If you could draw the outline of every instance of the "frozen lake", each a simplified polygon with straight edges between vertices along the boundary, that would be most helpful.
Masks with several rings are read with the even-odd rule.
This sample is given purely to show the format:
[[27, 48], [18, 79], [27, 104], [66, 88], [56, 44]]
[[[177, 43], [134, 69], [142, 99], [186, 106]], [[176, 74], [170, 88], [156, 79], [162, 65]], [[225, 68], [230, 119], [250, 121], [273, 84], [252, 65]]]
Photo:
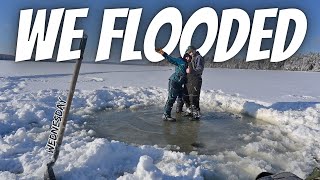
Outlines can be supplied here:
[[[59, 161], [55, 166], [55, 173], [62, 179], [115, 179], [122, 175], [135, 176], [141, 172], [149, 174], [157, 172], [160, 178], [166, 177], [180, 179], [199, 177], [214, 177], [214, 179], [254, 179], [256, 175], [264, 171], [272, 172], [289, 171], [304, 179], [319, 164], [320, 158], [320, 124], [320, 87], [318, 82], [320, 73], [218, 69], [205, 69], [203, 76], [203, 88], [201, 99], [203, 117], [200, 122], [191, 122], [187, 119], [182, 119], [175, 123], [166, 123], [161, 120], [162, 108], [166, 100], [168, 79], [173, 71], [172, 67], [137, 66], [101, 64], [89, 64], [83, 63], [71, 109], [71, 114], [63, 141]], [[0, 63], [0, 129], [2, 136], [0, 140], [1, 155], [0, 168], [0, 176], [6, 179], [38, 179], [43, 177], [43, 164], [51, 157], [45, 150], [56, 102], [59, 96], [66, 97], [73, 69], [75, 63], [56, 63], [34, 62], [17, 63], [6, 61]], [[236, 114], [246, 114], [254, 118], [231, 115]], [[102, 111], [106, 109], [114, 109], [110, 111]], [[88, 130], [93, 129], [96, 133]]]
[[[156, 145], [167, 148], [171, 150], [189, 153], [195, 151], [201, 154], [216, 154], [228, 150], [233, 151], [248, 143], [242, 136], [261, 131], [263, 131], [257, 126], [254, 125], [259, 122], [252, 118], [245, 116], [237, 116], [230, 113], [203, 111], [203, 115], [200, 121], [192, 121], [187, 117], [177, 116], [177, 122], [166, 122], [161, 120], [162, 113], [162, 109], [158, 107], [149, 107], [135, 110], [130, 109], [120, 110], [111, 110], [98, 112], [91, 119], [87, 121], [86, 128], [94, 130], [96, 132], [95, 136], [97, 137], [111, 139], [137, 145]], [[176, 116], [174, 112], [172, 116]]]

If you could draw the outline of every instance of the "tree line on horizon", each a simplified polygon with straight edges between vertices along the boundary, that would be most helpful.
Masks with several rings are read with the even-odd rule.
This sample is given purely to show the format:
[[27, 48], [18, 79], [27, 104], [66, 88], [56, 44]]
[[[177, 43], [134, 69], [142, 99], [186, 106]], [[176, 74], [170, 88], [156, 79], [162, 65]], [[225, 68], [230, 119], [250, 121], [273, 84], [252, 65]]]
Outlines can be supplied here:
[[[266, 70], [275, 70], [298, 71], [316, 71], [314, 72], [320, 71], [320, 53], [313, 53], [309, 52], [311, 53], [307, 53], [303, 54], [299, 53], [296, 54], [284, 61], [275, 63], [269, 61], [271, 60], [269, 59], [260, 60], [256, 61], [246, 62], [245, 59], [237, 58], [233, 58], [227, 61], [223, 62], [213, 62], [213, 55], [208, 55], [204, 56], [205, 62], [205, 68], [218, 68], [239, 69], [243, 69]], [[166, 61], [162, 61], [157, 63], [152, 63], [153, 65], [166, 66], [170, 65], [170, 63]]]
[[[275, 63], [270, 62], [270, 59], [259, 60], [259, 61], [246, 62], [245, 59], [237, 58], [233, 58], [227, 61], [223, 62], [213, 62], [213, 55], [208, 55], [204, 56], [205, 62], [205, 68], [220, 68], [239, 69], [243, 69], [266, 70], [275, 70], [298, 71], [309, 71], [320, 72], [320, 53], [311, 52], [306, 54], [298, 53], [284, 61]], [[0, 60], [10, 60], [14, 61], [16, 57], [12, 55], [0, 54]], [[150, 62], [146, 65], [167, 66], [172, 65], [166, 61], [162, 61], [157, 63], [152, 63]], [[53, 59], [49, 59], [51, 60], [46, 60], [46, 62], [51, 61], [56, 61]]]

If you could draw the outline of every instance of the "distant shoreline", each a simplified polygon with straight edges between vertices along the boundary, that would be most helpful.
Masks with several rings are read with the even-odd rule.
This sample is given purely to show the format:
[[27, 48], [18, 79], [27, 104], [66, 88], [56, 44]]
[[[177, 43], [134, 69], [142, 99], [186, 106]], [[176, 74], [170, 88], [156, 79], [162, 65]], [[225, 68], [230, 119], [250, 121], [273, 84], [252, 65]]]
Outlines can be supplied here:
[[[264, 70], [273, 70], [296, 71], [303, 71], [320, 72], [320, 53], [309, 52], [311, 53], [296, 54], [284, 61], [276, 63], [271, 63], [269, 59], [262, 60], [249, 62], [244, 62], [246, 61], [238, 58], [234, 58], [230, 60], [223, 62], [212, 62], [213, 56], [207, 55], [204, 57], [205, 61], [205, 68], [216, 68], [237, 69], [241, 69]], [[163, 66], [171, 66], [171, 64], [166, 61], [162, 61], [157, 63], [153, 63], [148, 61], [139, 61], [121, 62], [99, 61], [101, 62], [85, 61], [84, 59], [83, 63], [89, 63], [87, 64], [98, 63], [102, 64], [123, 65], [128, 65]], [[15, 56], [12, 55], [0, 54], [0, 60], [11, 61], [15, 61]], [[50, 59], [42, 61], [40, 62], [56, 62], [56, 59]], [[61, 63], [74, 63], [74, 61], [66, 61]], [[35, 60], [30, 60], [31, 62]]]

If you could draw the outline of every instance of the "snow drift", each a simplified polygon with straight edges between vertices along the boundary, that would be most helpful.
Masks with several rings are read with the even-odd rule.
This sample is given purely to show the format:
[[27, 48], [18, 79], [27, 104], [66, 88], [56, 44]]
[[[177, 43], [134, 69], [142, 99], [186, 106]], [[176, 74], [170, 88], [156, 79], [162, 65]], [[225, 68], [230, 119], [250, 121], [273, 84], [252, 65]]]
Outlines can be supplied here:
[[[139, 86], [95, 87], [95, 90], [76, 90], [74, 99], [59, 159], [54, 168], [57, 177], [63, 179], [139, 179], [143, 178], [156, 179], [201, 179], [205, 178], [224, 179], [252, 179], [262, 171], [276, 172], [283, 171], [290, 171], [303, 178], [317, 165], [320, 159], [320, 138], [319, 134], [320, 130], [319, 116], [320, 104], [316, 102], [305, 101], [271, 102], [247, 98], [235, 91], [234, 94], [224, 92], [213, 87], [202, 92], [201, 105], [211, 111], [224, 111], [252, 116], [263, 122], [259, 126], [264, 130], [258, 134], [239, 134], [239, 138], [242, 138], [248, 142], [245, 146], [229, 151], [223, 151], [214, 155], [198, 155], [195, 151], [189, 154], [174, 152], [156, 146], [135, 146], [115, 141], [93, 137], [94, 132], [83, 128], [88, 118], [97, 111], [108, 109], [146, 107], [151, 105], [162, 106], [166, 99], [167, 92], [165, 88], [160, 86], [147, 86], [154, 82], [149, 80], [145, 86]], [[9, 75], [0, 77], [0, 136], [0, 179], [42, 179], [46, 161], [47, 163], [50, 157], [45, 148], [56, 103], [58, 96], [66, 97], [67, 93], [62, 85], [55, 87], [50, 84], [60, 78], [67, 82], [69, 77], [36, 76], [31, 74], [20, 78]], [[40, 81], [49, 87], [41, 90], [30, 90], [28, 87], [37, 85]], [[318, 97], [309, 97], [306, 92], [300, 99], [315, 99]], [[109, 75], [96, 77], [105, 80], [115, 76]], [[298, 97], [287, 93], [286, 98], [293, 100]], [[98, 86], [101, 81], [90, 81], [91, 84]], [[163, 75], [166, 71], [158, 72]], [[306, 91], [311, 89], [305, 87]], [[87, 78], [82, 78], [87, 82]]]

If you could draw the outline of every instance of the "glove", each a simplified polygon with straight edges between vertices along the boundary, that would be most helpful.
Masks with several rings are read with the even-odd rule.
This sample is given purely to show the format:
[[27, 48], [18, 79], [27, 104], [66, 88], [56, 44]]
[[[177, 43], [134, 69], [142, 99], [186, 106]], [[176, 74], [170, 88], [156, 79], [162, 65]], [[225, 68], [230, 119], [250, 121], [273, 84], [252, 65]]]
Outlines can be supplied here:
[[164, 53], [164, 51], [160, 48], [156, 48], [155, 51], [160, 54], [163, 55]]

